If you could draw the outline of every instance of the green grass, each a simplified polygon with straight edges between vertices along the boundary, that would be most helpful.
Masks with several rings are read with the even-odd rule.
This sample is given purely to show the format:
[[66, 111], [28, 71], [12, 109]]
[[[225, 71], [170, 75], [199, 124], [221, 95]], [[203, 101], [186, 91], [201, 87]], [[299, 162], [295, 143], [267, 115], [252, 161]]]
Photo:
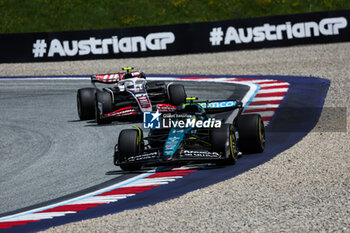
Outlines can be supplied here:
[[248, 18], [275, 15], [335, 10], [340, 9], [350, 9], [350, 0], [219, 0], [119, 0], [0, 0], [0, 33], [44, 32], [57, 31], [102, 29], [171, 24], [195, 22], [213, 21], [240, 18]]

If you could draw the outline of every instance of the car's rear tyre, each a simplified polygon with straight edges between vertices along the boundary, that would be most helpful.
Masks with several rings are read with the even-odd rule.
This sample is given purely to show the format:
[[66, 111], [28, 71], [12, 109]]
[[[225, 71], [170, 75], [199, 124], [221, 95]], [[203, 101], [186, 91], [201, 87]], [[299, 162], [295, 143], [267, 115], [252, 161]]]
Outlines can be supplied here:
[[186, 97], [187, 97], [184, 86], [180, 84], [170, 84], [168, 88], [168, 93], [169, 101], [171, 105], [178, 106], [185, 103], [186, 101]]
[[234, 165], [238, 157], [238, 151], [237, 147], [235, 134], [233, 130], [233, 125], [224, 125], [221, 127], [212, 129], [210, 136], [210, 140], [212, 145], [212, 150], [213, 152], [217, 152], [225, 157], [227, 159], [217, 163], [219, 165]]
[[241, 152], [245, 154], [252, 153], [260, 153], [264, 151], [265, 145], [265, 129], [263, 121], [259, 114], [248, 114], [246, 115], [240, 115], [237, 119], [237, 126], [239, 134], [238, 148]]
[[109, 118], [102, 118], [101, 115], [112, 112], [113, 107], [112, 102], [111, 94], [107, 92], [103, 91], [97, 91], [95, 97], [96, 98], [95, 103], [95, 109], [96, 116], [95, 116], [97, 124], [106, 124], [111, 123], [111, 119]]
[[[143, 149], [143, 140], [142, 131], [139, 129], [125, 129], [120, 132], [120, 133], [118, 141], [119, 161], [124, 161], [128, 159], [129, 157], [138, 155], [138, 154], [142, 153]], [[123, 164], [125, 165], [120, 165], [120, 168], [125, 171], [129, 171], [138, 170], [142, 167], [138, 164]]]
[[80, 121], [81, 120], [87, 120], [94, 119], [95, 115], [95, 97], [96, 89], [94, 88], [82, 88], [77, 91], [77, 108]]

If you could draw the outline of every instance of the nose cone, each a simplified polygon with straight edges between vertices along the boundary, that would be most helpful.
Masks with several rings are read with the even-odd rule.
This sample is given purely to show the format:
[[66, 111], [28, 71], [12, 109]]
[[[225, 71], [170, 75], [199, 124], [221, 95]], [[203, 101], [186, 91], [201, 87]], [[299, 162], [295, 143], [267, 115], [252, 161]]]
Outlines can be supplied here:
[[164, 156], [170, 156], [174, 155], [181, 143], [183, 139], [184, 135], [184, 130], [182, 129], [171, 129], [171, 130], [167, 139], [164, 146]]

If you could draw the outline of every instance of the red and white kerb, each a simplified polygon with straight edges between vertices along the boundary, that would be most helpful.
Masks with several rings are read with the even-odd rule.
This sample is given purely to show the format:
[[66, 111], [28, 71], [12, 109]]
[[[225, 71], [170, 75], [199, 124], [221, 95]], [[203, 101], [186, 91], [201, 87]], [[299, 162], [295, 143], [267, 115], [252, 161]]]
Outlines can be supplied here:
[[184, 167], [162, 172], [154, 172], [144, 173], [138, 176], [98, 191], [88, 194], [63, 202], [49, 206], [43, 207], [6, 217], [0, 218], [0, 229], [6, 229], [21, 225], [23, 225], [34, 222], [39, 222], [40, 220], [49, 219], [56, 217], [64, 216], [68, 214], [73, 214], [85, 210], [99, 206], [115, 202], [135, 195], [139, 193], [142, 193], [167, 184], [192, 173], [197, 171]]

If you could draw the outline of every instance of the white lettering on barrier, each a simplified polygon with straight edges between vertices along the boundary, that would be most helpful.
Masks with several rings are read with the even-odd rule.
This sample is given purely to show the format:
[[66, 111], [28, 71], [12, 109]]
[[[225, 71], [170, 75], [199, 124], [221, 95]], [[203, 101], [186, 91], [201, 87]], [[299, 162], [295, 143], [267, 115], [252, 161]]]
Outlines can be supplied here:
[[[59, 56], [63, 57], [66, 56], [82, 56], [90, 54], [99, 55], [97, 54], [123, 53], [144, 52], [148, 50], [166, 50], [168, 45], [174, 43], [175, 39], [174, 33], [170, 32], [159, 32], [157, 33], [150, 33], [145, 37], [139, 36], [118, 38], [118, 36], [112, 36], [111, 38], [97, 39], [94, 37], [84, 40], [73, 40], [71, 41], [67, 40], [61, 41], [55, 38], [51, 40], [47, 55], [48, 57]], [[33, 51], [34, 57], [45, 57], [46, 49], [36, 48], [39, 46], [46, 48], [46, 44], [45, 40], [38, 40], [33, 45]]]
[[334, 18], [326, 18], [322, 19], [319, 23], [313, 21], [296, 23], [286, 22], [284, 24], [274, 25], [267, 23], [261, 26], [242, 28], [236, 28], [232, 26], [227, 27], [225, 35], [220, 27], [216, 27], [211, 30], [209, 40], [212, 46], [216, 46], [220, 45], [223, 39], [225, 45], [228, 45], [232, 43], [238, 44], [256, 42], [270, 41], [283, 40], [285, 35], [287, 39], [300, 38], [317, 37], [321, 35], [325, 36], [338, 35], [340, 34], [340, 30], [346, 28], [348, 25], [347, 19], [344, 17], [336, 17]]

